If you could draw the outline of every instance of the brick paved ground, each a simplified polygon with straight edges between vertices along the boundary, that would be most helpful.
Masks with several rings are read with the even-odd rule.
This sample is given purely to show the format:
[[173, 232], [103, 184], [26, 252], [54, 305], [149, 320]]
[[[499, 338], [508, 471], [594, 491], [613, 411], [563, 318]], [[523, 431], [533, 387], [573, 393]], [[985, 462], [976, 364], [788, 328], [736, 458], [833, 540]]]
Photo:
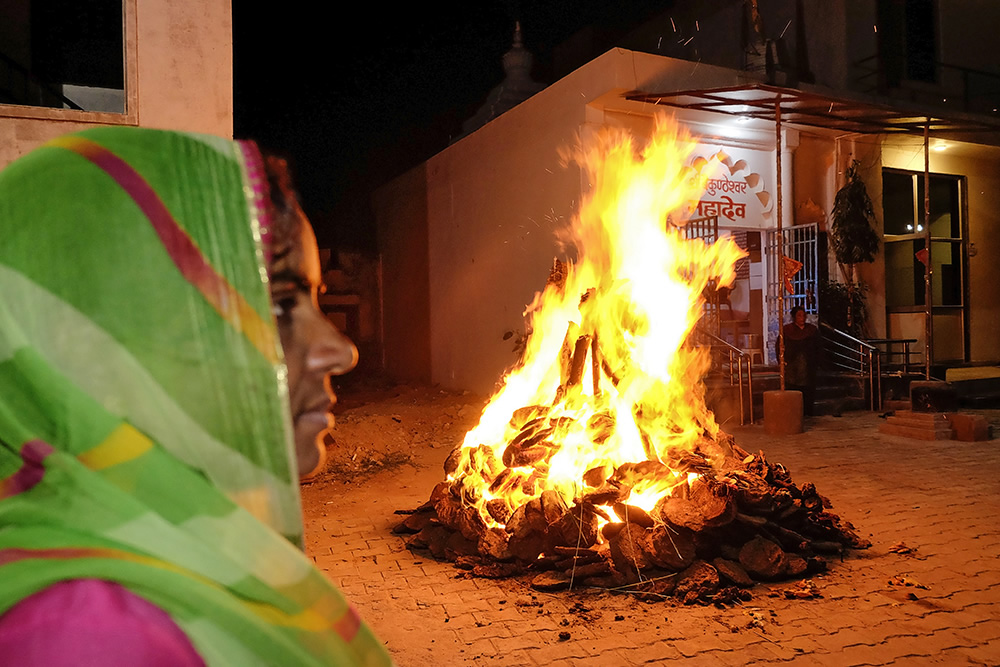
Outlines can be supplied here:
[[[1000, 665], [1000, 440], [976, 443], [919, 441], [877, 434], [878, 416], [861, 413], [808, 420], [806, 434], [770, 439], [759, 426], [733, 429], [739, 443], [751, 452], [762, 448], [769, 460], [785, 463], [798, 483], [813, 481], [839, 512], [873, 542], [872, 548], [833, 565], [829, 573], [815, 579], [823, 598], [788, 601], [780, 593], [791, 584], [755, 587], [753, 601], [728, 609], [639, 602], [629, 596], [590, 591], [552, 594], [533, 592], [522, 582], [466, 579], [453, 566], [411, 554], [389, 529], [400, 519], [392, 511], [421, 504], [439, 479], [446, 448], [415, 452], [416, 465], [383, 472], [360, 483], [307, 487], [307, 551], [358, 607], [400, 665], [640, 665], [682, 660], [699, 665], [750, 665], [788, 663], [807, 665]], [[901, 543], [917, 550], [911, 555], [892, 553], [890, 548]]]

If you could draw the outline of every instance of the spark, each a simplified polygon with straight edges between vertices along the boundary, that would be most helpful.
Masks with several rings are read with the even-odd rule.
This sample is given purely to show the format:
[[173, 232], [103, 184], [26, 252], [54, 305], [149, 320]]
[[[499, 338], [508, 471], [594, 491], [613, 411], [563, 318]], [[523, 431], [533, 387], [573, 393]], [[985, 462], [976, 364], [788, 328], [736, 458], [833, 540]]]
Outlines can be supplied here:
[[789, 26], [790, 26], [791, 20], [789, 20], [779, 36], [779, 39], [783, 37]]
[[660, 36], [658, 40], [657, 46], [657, 50], [659, 50], [661, 48], [662, 40], [662, 36]]
[[696, 20], [696, 31], [700, 31], [700, 27], [699, 22], [700, 21]]
[[874, 32], [877, 33], [877, 25], [873, 25]]
[[691, 37], [687, 39], [684, 43], [685, 46], [689, 43], [694, 39], [694, 36]]
[[672, 26], [673, 32], [677, 32], [676, 26], [672, 17], [671, 16], [670, 21]]

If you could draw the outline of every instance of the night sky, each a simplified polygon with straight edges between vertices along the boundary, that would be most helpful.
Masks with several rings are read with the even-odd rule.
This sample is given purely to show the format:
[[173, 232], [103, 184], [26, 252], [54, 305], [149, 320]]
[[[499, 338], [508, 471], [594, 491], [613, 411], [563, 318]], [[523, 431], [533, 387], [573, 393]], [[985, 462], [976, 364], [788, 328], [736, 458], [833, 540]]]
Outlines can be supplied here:
[[567, 72], [555, 72], [553, 53], [563, 41], [589, 25], [592, 32], [592, 52], [574, 67], [610, 48], [635, 25], [670, 8], [671, 1], [598, 2], [591, 0], [546, 0], [457, 2], [450, 0], [436, 3], [406, 3], [390, 10], [384, 3], [358, 4], [353, 18], [332, 19], [315, 4], [288, 2], [281, 4], [233, 3], [235, 137], [251, 139], [290, 158], [304, 207], [316, 228], [321, 245], [374, 252], [375, 238], [369, 203], [373, 189], [446, 147], [450, 138], [460, 134], [462, 122], [472, 116], [503, 77], [501, 57], [511, 46], [515, 19], [522, 22], [525, 45], [535, 56], [534, 80], [550, 83]]

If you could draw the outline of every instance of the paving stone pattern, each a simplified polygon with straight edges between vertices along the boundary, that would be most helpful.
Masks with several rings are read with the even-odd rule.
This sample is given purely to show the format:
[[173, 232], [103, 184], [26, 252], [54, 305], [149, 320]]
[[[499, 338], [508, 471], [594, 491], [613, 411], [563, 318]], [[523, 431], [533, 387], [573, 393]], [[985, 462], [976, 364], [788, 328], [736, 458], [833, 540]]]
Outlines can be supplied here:
[[321, 512], [307, 518], [307, 552], [350, 599], [384, 642], [399, 665], [532, 665], [627, 666], [684, 662], [697, 665], [793, 664], [827, 666], [860, 665], [1000, 665], [1000, 442], [920, 441], [878, 433], [879, 418], [871, 412], [807, 419], [805, 434], [767, 437], [760, 426], [732, 429], [740, 445], [750, 451], [763, 450], [769, 460], [785, 464], [798, 484], [810, 481], [833, 502], [833, 510], [853, 523], [874, 545], [832, 565], [829, 573], [813, 579], [823, 597], [810, 600], [789, 600], [782, 593], [795, 582], [755, 586], [751, 602], [724, 608], [641, 602], [628, 595], [589, 590], [558, 593], [535, 593], [521, 580], [496, 581], [467, 578], [453, 566], [410, 553], [390, 530], [400, 519], [393, 510], [418, 506], [442, 477], [443, 448], [414, 453], [418, 466], [406, 466], [360, 482], [324, 488]]

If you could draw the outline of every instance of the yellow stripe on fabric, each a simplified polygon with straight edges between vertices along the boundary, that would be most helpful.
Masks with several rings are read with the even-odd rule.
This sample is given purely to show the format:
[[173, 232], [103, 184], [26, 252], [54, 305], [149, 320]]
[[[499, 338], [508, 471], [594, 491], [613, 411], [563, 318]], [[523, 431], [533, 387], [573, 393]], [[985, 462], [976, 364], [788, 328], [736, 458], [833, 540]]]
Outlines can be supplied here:
[[147, 437], [128, 423], [122, 423], [100, 444], [77, 457], [84, 465], [93, 470], [102, 470], [137, 458], [152, 448], [153, 442]]
[[70, 150], [87, 159], [110, 176], [132, 199], [150, 223], [167, 253], [181, 274], [227, 322], [243, 334], [272, 365], [279, 362], [278, 346], [270, 322], [261, 317], [245, 298], [211, 263], [145, 178], [127, 162], [105, 146], [84, 137], [67, 135], [50, 140], [46, 145]]

